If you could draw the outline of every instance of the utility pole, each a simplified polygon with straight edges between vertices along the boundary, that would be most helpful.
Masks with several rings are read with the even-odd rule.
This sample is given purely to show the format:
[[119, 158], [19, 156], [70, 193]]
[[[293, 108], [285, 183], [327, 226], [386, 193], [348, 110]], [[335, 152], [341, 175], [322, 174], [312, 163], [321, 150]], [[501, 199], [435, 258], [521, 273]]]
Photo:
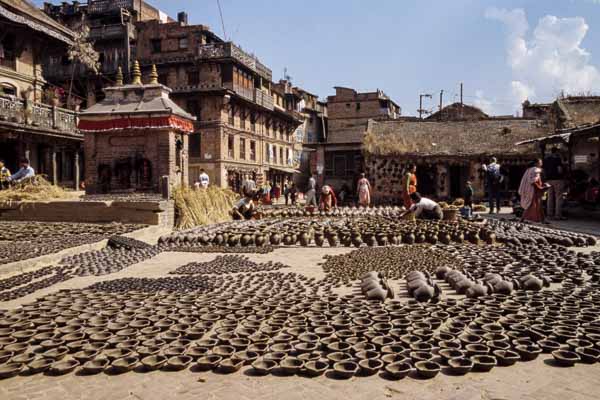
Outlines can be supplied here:
[[443, 100], [443, 96], [444, 90], [441, 90], [440, 92], [439, 109], [439, 119], [442, 120], [442, 116]]
[[464, 116], [464, 111], [463, 94], [463, 84], [461, 81], [460, 86], [460, 114], [461, 120]]
[[432, 98], [432, 95], [430, 94], [420, 94], [419, 97], [420, 97], [419, 104], [419, 109], [417, 110], [419, 113], [419, 119], [422, 119], [422, 114], [424, 113], [428, 113], [428, 111], [423, 109], [423, 98]]

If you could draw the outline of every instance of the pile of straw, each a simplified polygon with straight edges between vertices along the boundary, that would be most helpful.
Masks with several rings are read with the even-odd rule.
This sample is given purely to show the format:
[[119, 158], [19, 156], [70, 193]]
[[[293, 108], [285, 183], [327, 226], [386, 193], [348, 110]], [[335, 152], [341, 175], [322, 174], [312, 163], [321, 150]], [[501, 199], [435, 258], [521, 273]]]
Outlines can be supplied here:
[[61, 188], [50, 183], [42, 175], [37, 175], [33, 177], [24, 179], [5, 190], [0, 190], [0, 203], [4, 202], [19, 201], [45, 201], [64, 198], [69, 195]]
[[211, 185], [208, 189], [194, 189], [187, 187], [179, 187], [174, 190], [173, 197], [175, 204], [175, 226], [179, 229], [187, 229], [196, 226], [222, 222], [231, 220], [229, 213], [238, 197], [238, 195], [228, 189], [222, 189]]

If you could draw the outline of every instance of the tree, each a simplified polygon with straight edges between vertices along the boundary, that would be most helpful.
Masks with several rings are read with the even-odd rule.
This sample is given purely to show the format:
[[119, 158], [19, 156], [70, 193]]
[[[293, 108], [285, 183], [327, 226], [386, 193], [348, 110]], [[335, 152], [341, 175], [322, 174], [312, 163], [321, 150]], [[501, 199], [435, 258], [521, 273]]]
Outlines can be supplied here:
[[73, 42], [68, 49], [68, 58], [72, 63], [72, 72], [68, 94], [67, 101], [67, 105], [70, 105], [71, 96], [76, 66], [80, 64], [97, 74], [100, 68], [99, 53], [94, 49], [93, 44], [89, 39], [89, 29], [86, 25], [82, 25], [82, 27], [76, 31]]

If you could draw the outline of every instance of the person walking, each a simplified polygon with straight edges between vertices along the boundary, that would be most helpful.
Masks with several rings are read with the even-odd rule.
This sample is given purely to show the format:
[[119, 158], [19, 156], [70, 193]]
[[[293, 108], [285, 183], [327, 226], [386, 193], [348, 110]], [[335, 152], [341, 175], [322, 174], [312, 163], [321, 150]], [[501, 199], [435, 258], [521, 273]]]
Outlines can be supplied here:
[[521, 220], [527, 220], [539, 223], [545, 223], [544, 214], [542, 204], [542, 199], [544, 192], [548, 190], [550, 185], [542, 183], [541, 177], [543, 161], [540, 158], [531, 164], [524, 174], [519, 187], [520, 202], [524, 211]]
[[548, 193], [547, 206], [547, 211], [548, 217], [558, 219], [560, 220], [565, 219], [562, 214], [563, 200], [563, 194], [565, 190], [564, 169], [563, 163], [557, 147], [553, 147], [550, 154], [543, 159], [543, 174], [546, 181], [550, 186]]
[[201, 168], [199, 177], [200, 187], [204, 189], [207, 189], [209, 185], [210, 179], [208, 175], [203, 168], [202, 170]]
[[410, 196], [413, 192], [414, 194], [417, 190], [417, 186], [416, 165], [412, 164], [408, 164], [407, 171], [404, 176], [402, 181], [402, 185], [403, 191], [402, 193], [404, 206], [407, 209], [409, 209], [413, 203], [413, 202]]
[[486, 174], [486, 185], [488, 193], [489, 205], [489, 213], [492, 214], [494, 213], [494, 205], [499, 214], [501, 207], [501, 185], [504, 178], [501, 171], [501, 166], [497, 163], [497, 159], [493, 156], [489, 165], [483, 165], [482, 167]]
[[290, 184], [286, 177], [283, 186], [283, 193], [285, 201], [285, 205], [287, 206], [289, 201], [290, 189]]
[[5, 160], [0, 160], [0, 190], [7, 189], [9, 185], [9, 179], [8, 179], [11, 175], [10, 170], [5, 166], [4, 161]]
[[370, 205], [371, 197], [371, 186], [369, 182], [364, 173], [361, 173], [360, 178], [357, 185], [358, 191], [359, 206], [363, 207], [367, 207]]
[[308, 189], [306, 193], [306, 206], [312, 206], [317, 207], [316, 190], [316, 179], [311, 175], [308, 182]]
[[474, 189], [473, 189], [471, 181], [467, 181], [466, 184], [464, 194], [464, 206], [469, 206], [472, 210], [473, 206], [473, 203]]
[[289, 190], [289, 194], [291, 202], [291, 205], [294, 206], [296, 205], [297, 191], [297, 187], [296, 189], [295, 183], [292, 182]]

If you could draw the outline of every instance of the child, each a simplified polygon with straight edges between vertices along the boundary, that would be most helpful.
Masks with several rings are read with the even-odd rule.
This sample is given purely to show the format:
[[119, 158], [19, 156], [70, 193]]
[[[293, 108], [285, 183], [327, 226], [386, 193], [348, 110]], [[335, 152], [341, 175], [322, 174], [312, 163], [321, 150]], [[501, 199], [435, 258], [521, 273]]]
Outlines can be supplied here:
[[473, 200], [474, 190], [470, 181], [467, 180], [464, 195], [464, 204], [460, 211], [463, 218], [467, 219], [471, 219], [473, 216]]

